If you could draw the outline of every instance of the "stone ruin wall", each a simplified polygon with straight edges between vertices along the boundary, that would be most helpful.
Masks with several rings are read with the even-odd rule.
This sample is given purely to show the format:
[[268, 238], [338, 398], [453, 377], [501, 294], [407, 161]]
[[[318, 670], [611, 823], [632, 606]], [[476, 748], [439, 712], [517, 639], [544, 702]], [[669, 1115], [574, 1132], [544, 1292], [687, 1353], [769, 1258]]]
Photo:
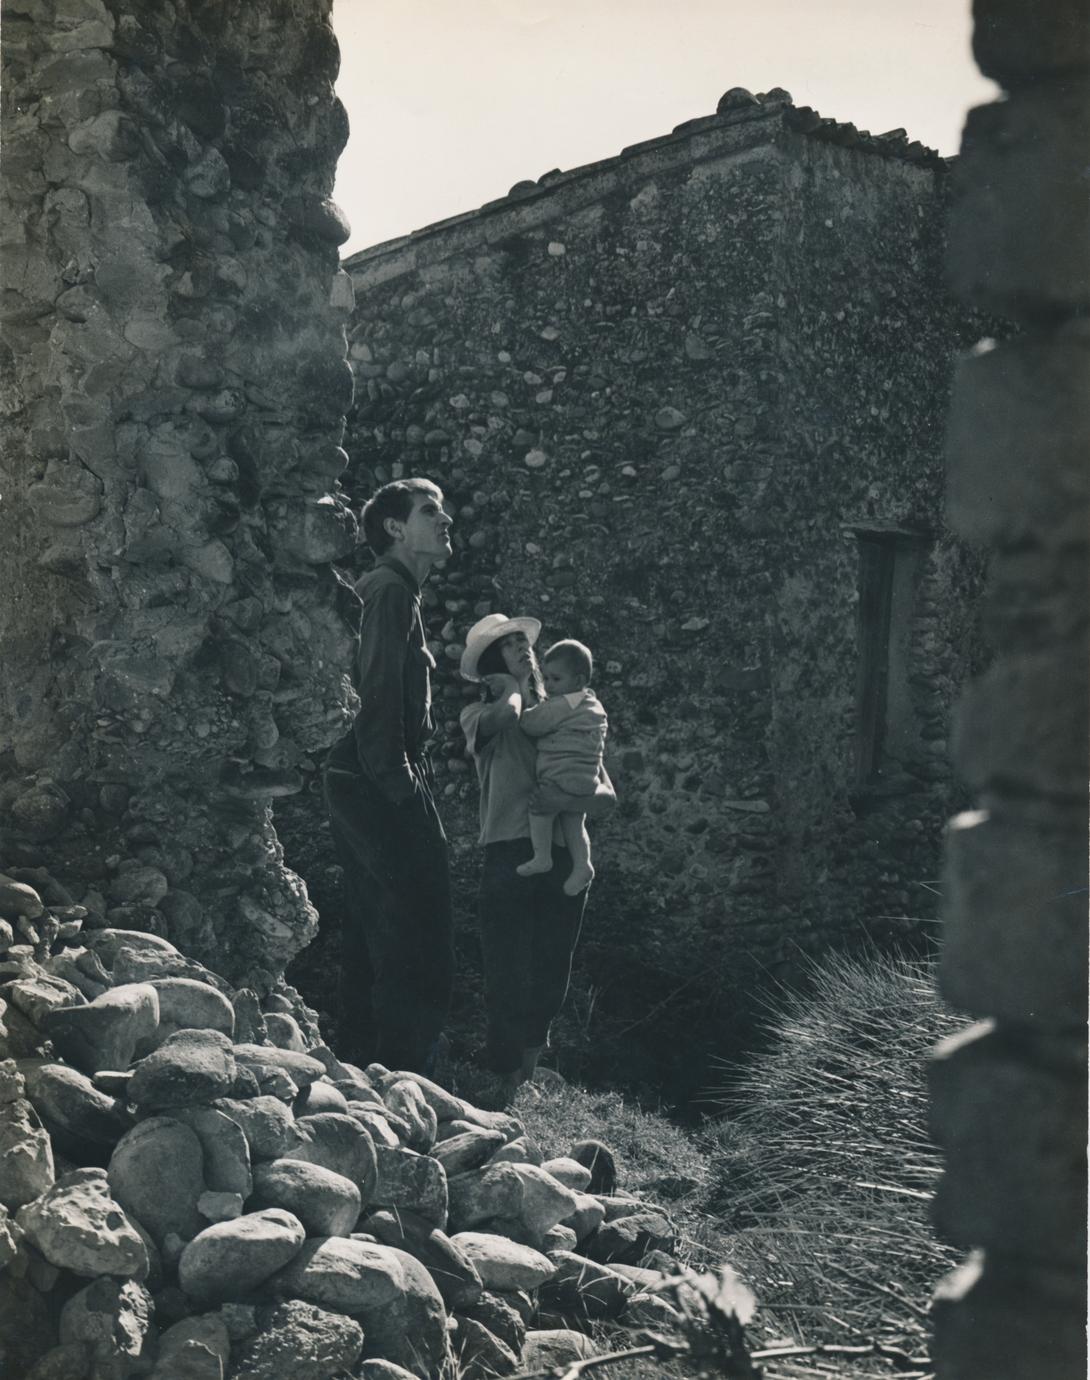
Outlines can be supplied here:
[[[547, 640], [577, 635], [596, 652], [596, 686], [612, 717], [608, 762], [623, 803], [597, 834], [602, 873], [580, 963], [642, 1020], [649, 990], [661, 995], [702, 970], [732, 996], [754, 964], [788, 976], [802, 954], [869, 933], [883, 941], [933, 913], [939, 836], [954, 793], [944, 751], [949, 707], [975, 653], [967, 603], [980, 578], [977, 560], [943, 528], [941, 430], [953, 353], [965, 330], [940, 286], [946, 167], [843, 146], [803, 132], [809, 118], [775, 92], [589, 169], [519, 185], [507, 199], [349, 259], [358, 302], [348, 350], [358, 385], [346, 443], [352, 460], [343, 482], [357, 501], [390, 477], [423, 472], [443, 485], [455, 512], [455, 559], [431, 576], [423, 599], [440, 670], [438, 760], [448, 831], [466, 867], [475, 835], [476, 795], [456, 720], [467, 693], [455, 672], [466, 628], [485, 611], [538, 612]], [[912, 733], [890, 748], [882, 789], [853, 801], [858, 555], [852, 523], [928, 531], [902, 636]]]
[[332, 90], [339, 59], [327, 1], [205, 4], [192, 0], [135, 5], [116, 0], [5, 0], [3, 461], [0, 554], [4, 675], [0, 689], [0, 868], [43, 865], [110, 925], [160, 932], [225, 974], [268, 988], [316, 926], [301, 880], [284, 867], [270, 817], [270, 800], [299, 786], [301, 766], [341, 731], [353, 708], [346, 678], [352, 629], [328, 562], [353, 549], [356, 520], [330, 491], [347, 458], [340, 445], [352, 388], [343, 332], [352, 289], [337, 260], [349, 228], [329, 197], [348, 121]]
[[945, 996], [978, 1023], [942, 1046], [932, 1069], [932, 1122], [947, 1168], [936, 1198], [936, 1223], [946, 1238], [972, 1254], [940, 1288], [935, 1305], [935, 1352], [940, 1380], [1082, 1380], [1086, 1373], [1086, 1232], [1087, 724], [1090, 395], [1090, 222], [1085, 183], [1086, 150], [1090, 141], [1090, 28], [1084, 6], [1067, 0], [1036, 8], [1005, 0], [975, 0], [974, 52], [982, 71], [1004, 87], [1004, 99], [970, 112], [955, 187], [949, 258], [950, 279], [969, 302], [1019, 321], [1021, 336], [966, 358], [959, 367], [948, 430], [950, 511], [958, 532], [991, 548], [985, 609], [997, 650], [994, 666], [967, 689], [959, 707], [954, 760], [975, 791], [977, 808], [952, 819], [946, 847], [941, 978]]

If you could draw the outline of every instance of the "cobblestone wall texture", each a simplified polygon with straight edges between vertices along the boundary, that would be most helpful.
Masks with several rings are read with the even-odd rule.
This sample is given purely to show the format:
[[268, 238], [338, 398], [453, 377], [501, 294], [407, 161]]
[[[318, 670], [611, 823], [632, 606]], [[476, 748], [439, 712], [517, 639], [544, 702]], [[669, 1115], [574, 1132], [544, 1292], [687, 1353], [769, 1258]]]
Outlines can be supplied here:
[[957, 766], [976, 791], [979, 807], [952, 819], [946, 848], [942, 980], [947, 998], [980, 1021], [940, 1049], [931, 1073], [934, 1131], [947, 1150], [947, 1170], [936, 1202], [937, 1222], [949, 1240], [974, 1252], [940, 1289], [935, 1307], [937, 1356], [941, 1380], [1080, 1380], [1085, 1375], [1086, 1229], [1087, 718], [1090, 395], [1090, 220], [1085, 187], [1085, 153], [1090, 137], [1090, 27], [1084, 7], [1069, 0], [1031, 8], [1004, 0], [975, 0], [974, 50], [982, 71], [1006, 88], [1004, 100], [969, 112], [955, 190], [949, 260], [952, 281], [970, 303], [1017, 318], [1023, 333], [994, 349], [977, 351], [960, 364], [949, 426], [950, 512], [959, 532], [992, 548], [987, 608], [997, 653], [993, 667], [970, 686], [960, 705], [954, 744]]
[[286, 868], [270, 820], [270, 800], [300, 785], [299, 763], [339, 733], [353, 706], [343, 674], [352, 638], [328, 562], [353, 549], [356, 519], [328, 492], [346, 460], [340, 444], [352, 387], [343, 331], [351, 289], [337, 258], [348, 227], [328, 196], [348, 123], [331, 87], [339, 65], [328, 1], [209, 5], [189, 0], [144, 5], [118, 0], [4, 0], [4, 337], [0, 373], [5, 434], [0, 532], [4, 674], [0, 686], [0, 855], [8, 872], [35, 857], [68, 882], [101, 923], [158, 931], [223, 972], [266, 986], [315, 928], [303, 883]]
[[[941, 828], [955, 789], [945, 752], [949, 706], [977, 651], [968, 607], [980, 575], [977, 559], [943, 527], [941, 430], [954, 351], [967, 337], [941, 281], [947, 166], [897, 133], [878, 140], [793, 106], [784, 91], [756, 98], [735, 90], [714, 114], [598, 165], [517, 185], [506, 199], [348, 259], [358, 299], [348, 350], [357, 381], [345, 485], [358, 501], [390, 477], [423, 472], [445, 487], [455, 516], [455, 557], [426, 586], [427, 615], [440, 665], [440, 766], [450, 834], [462, 850], [472, 845], [476, 796], [456, 724], [466, 694], [455, 672], [466, 628], [485, 611], [534, 612], [544, 620], [543, 642], [575, 635], [595, 651], [597, 689], [611, 717], [609, 761], [622, 805], [598, 831], [598, 915], [607, 896], [623, 920], [600, 981], [645, 996], [704, 973], [728, 990], [755, 966], [789, 976], [802, 956], [836, 943], [915, 932], [915, 917], [932, 915]], [[858, 776], [860, 630], [860, 529], [896, 547], [886, 740], [878, 773]]]

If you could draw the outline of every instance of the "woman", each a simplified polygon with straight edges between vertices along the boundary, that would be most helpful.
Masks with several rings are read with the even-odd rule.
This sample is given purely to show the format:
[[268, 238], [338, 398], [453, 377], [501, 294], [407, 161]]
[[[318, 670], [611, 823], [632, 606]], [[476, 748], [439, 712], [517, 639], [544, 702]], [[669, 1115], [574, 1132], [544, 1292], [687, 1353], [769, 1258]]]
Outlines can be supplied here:
[[[484, 859], [479, 895], [479, 914], [486, 992], [488, 1064], [500, 1077], [506, 1097], [532, 1076], [547, 1040], [550, 1022], [563, 1005], [589, 887], [575, 896], [564, 895], [563, 882], [572, 869], [558, 831], [554, 836], [552, 871], [524, 877], [515, 870], [532, 856], [528, 805], [535, 790], [535, 746], [519, 726], [521, 711], [545, 698], [541, 676], [533, 651], [542, 625], [534, 618], [488, 614], [470, 629], [461, 661], [462, 677], [483, 684], [482, 700], [463, 709], [460, 720], [479, 778], [481, 831]], [[594, 816], [615, 804], [612, 787], [604, 773], [597, 793], [569, 807]]]

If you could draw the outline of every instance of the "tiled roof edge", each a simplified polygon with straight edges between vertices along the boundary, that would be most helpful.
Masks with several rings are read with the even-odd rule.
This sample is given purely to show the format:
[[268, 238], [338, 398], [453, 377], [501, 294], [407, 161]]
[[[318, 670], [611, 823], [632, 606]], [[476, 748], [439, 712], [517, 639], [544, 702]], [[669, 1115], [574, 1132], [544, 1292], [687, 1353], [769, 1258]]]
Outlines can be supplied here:
[[699, 133], [778, 117], [783, 127], [818, 140], [937, 170], [946, 170], [953, 161], [917, 141], [910, 141], [904, 129], [895, 129], [876, 136], [851, 124], [824, 117], [809, 106], [793, 106], [789, 93], [778, 88], [764, 95], [754, 96], [738, 87], [724, 94], [714, 115], [695, 117], [676, 126], [670, 133], [627, 146], [617, 155], [563, 171], [554, 169], [536, 180], [517, 182], [506, 196], [488, 201], [475, 209], [436, 221], [404, 235], [372, 245], [349, 256], [343, 264], [349, 270], [481, 217], [549, 196], [554, 190], [600, 172], [609, 171], [642, 154], [689, 139]]

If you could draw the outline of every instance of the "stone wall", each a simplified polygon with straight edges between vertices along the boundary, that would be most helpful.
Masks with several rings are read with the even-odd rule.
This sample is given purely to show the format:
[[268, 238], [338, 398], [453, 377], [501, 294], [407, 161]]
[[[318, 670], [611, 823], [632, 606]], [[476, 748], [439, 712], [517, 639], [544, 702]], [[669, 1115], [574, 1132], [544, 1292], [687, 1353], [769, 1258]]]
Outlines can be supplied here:
[[329, 491], [347, 459], [340, 445], [352, 388], [343, 332], [352, 289], [337, 260], [348, 227], [328, 196], [348, 123], [331, 87], [339, 65], [328, 0], [209, 5], [190, 0], [141, 5], [112, 0], [4, 0], [4, 467], [0, 516], [0, 624], [5, 672], [0, 690], [0, 861], [13, 876], [28, 861], [44, 862], [100, 919], [168, 936], [221, 971], [265, 987], [315, 928], [303, 883], [283, 866], [268, 802], [300, 785], [300, 767], [340, 731], [353, 706], [344, 677], [352, 633], [328, 562], [353, 548], [356, 520]]
[[[601, 874], [584, 956], [598, 982], [642, 1019], [649, 997], [691, 982], [694, 971], [732, 1000], [754, 966], [791, 977], [801, 956], [838, 943], [919, 933], [914, 917], [932, 915], [940, 832], [955, 790], [944, 752], [949, 705], [977, 652], [966, 604], [979, 579], [978, 561], [943, 528], [941, 431], [953, 351], [969, 337], [940, 282], [947, 166], [897, 133], [877, 139], [794, 107], [784, 91], [760, 98], [732, 90], [715, 114], [597, 165], [519, 185], [504, 199], [349, 259], [357, 300], [349, 354], [358, 381], [345, 484], [358, 500], [389, 477], [424, 472], [445, 487], [455, 516], [455, 556], [424, 593], [440, 674], [440, 764], [449, 831], [462, 852], [472, 849], [476, 797], [456, 723], [466, 693], [455, 671], [466, 628], [487, 610], [539, 613], [546, 642], [565, 635], [585, 639], [597, 657], [596, 687], [611, 716], [609, 763], [622, 799], [617, 816], [597, 831]], [[887, 681], [884, 748], [860, 769], [859, 665], [869, 657]], [[892, 567], [890, 650], [858, 614], [866, 542]]]
[[947, 1152], [947, 1169], [937, 1200], [937, 1223], [948, 1239], [974, 1253], [938, 1291], [935, 1350], [942, 1380], [1075, 1380], [1085, 1376], [1086, 1235], [1087, 555], [1090, 424], [1090, 226], [1085, 185], [1085, 153], [1090, 137], [1090, 27], [1083, 7], [1069, 0], [1039, 9], [1003, 0], [975, 0], [974, 51], [982, 71], [1006, 88], [1003, 101], [971, 111], [965, 131], [948, 255], [951, 278], [967, 300], [1021, 320], [1025, 333], [997, 348], [977, 350], [960, 364], [949, 425], [950, 507], [959, 532], [992, 548], [986, 611], [997, 647], [996, 663], [961, 699], [955, 745], [957, 765], [977, 793], [979, 808], [952, 819], [947, 843], [942, 981], [949, 1000], [981, 1021], [941, 1048], [932, 1070], [932, 1121]]

